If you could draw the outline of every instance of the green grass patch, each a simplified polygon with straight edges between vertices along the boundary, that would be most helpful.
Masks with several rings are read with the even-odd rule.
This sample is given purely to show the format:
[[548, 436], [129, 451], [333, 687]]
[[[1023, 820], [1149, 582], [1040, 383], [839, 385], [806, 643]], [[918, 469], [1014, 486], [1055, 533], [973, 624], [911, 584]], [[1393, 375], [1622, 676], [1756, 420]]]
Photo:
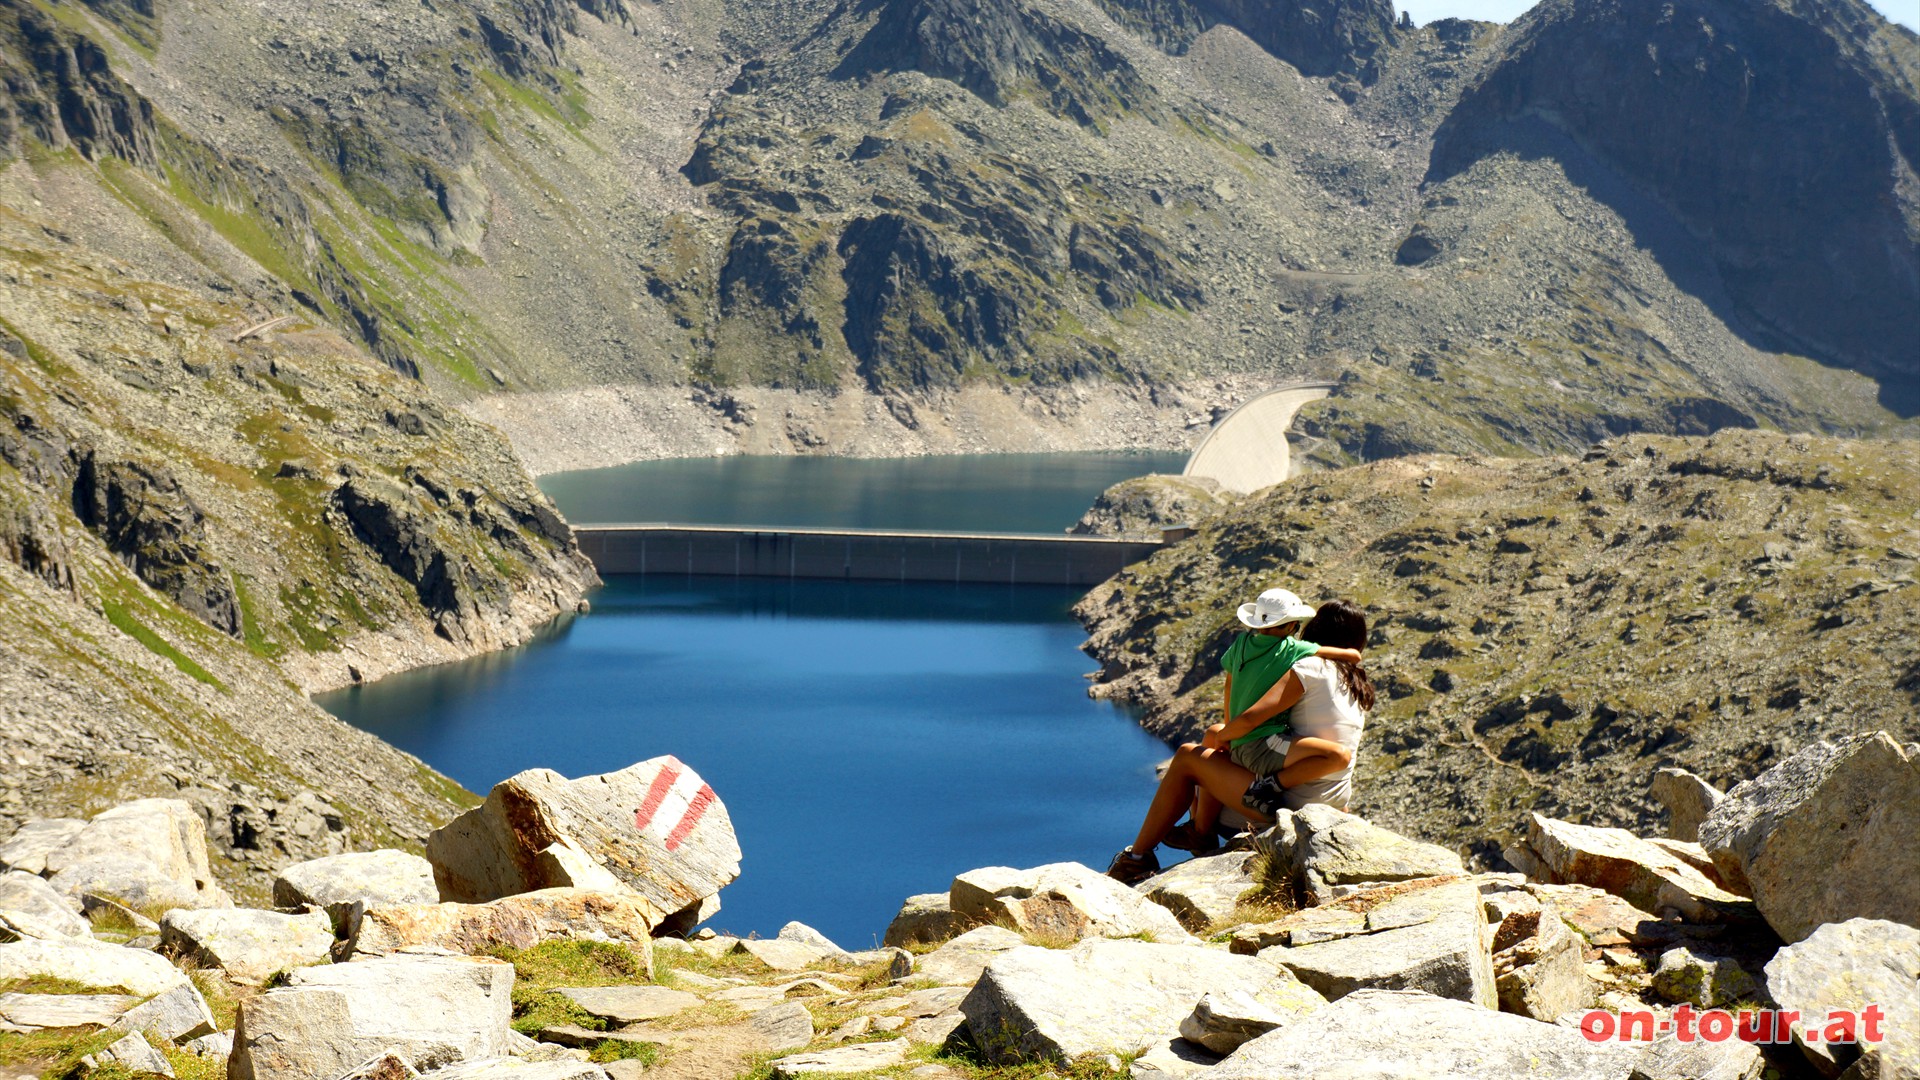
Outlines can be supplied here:
[[501, 948], [491, 954], [513, 964], [518, 981], [538, 990], [558, 986], [599, 986], [624, 985], [648, 982], [646, 960], [627, 946], [615, 943], [580, 940], [555, 940], [526, 949]]
[[110, 623], [156, 654], [166, 659], [183, 673], [200, 682], [225, 692], [227, 688], [222, 682], [138, 620], [125, 604], [103, 597], [102, 602], [103, 613]]

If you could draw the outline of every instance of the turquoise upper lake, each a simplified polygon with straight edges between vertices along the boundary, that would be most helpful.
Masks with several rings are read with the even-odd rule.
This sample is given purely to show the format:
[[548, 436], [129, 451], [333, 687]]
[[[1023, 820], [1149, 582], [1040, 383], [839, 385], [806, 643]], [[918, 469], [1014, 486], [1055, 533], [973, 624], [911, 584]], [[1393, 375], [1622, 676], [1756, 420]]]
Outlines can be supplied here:
[[[1133, 836], [1153, 787], [1153, 765], [1168, 752], [1124, 711], [1085, 696], [1091, 661], [1077, 649], [1085, 634], [1069, 613], [1078, 591], [1046, 586], [970, 586], [655, 575], [611, 578], [592, 598], [592, 614], [561, 620], [528, 646], [320, 696], [321, 706], [413, 753], [476, 792], [537, 765], [581, 777], [670, 752], [700, 772], [726, 804], [744, 852], [742, 877], [724, 890], [715, 929], [768, 936], [795, 918], [854, 948], [873, 946], [906, 895], [944, 891], [955, 874], [974, 867], [1074, 860], [1098, 867]], [[1169, 466], [1149, 455], [1025, 455], [883, 463], [826, 459], [727, 459], [721, 462], [658, 462], [601, 471], [608, 490], [597, 496], [589, 473], [549, 480], [569, 518], [1045, 532], [1061, 531], [1111, 481]]]
[[944, 531], [1059, 533], [1073, 525], [1101, 491], [1120, 480], [1155, 472], [1178, 473], [1185, 464], [1186, 454], [1120, 452], [949, 456], [894, 459], [750, 456], [641, 462], [615, 468], [548, 475], [539, 484], [574, 524], [649, 523], [860, 528]]

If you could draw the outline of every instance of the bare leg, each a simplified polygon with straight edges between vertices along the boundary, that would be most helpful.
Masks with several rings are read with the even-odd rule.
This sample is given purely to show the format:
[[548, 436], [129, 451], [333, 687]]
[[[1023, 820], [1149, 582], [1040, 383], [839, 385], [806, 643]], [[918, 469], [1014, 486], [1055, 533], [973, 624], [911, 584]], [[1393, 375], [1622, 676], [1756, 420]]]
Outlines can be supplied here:
[[1229, 760], [1226, 755], [1204, 751], [1195, 744], [1187, 744], [1177, 751], [1157, 790], [1132, 848], [1137, 853], [1152, 852], [1194, 800], [1194, 791], [1204, 791], [1220, 802], [1236, 806], [1253, 818], [1265, 820], [1264, 816], [1241, 807], [1241, 798], [1254, 777], [1252, 773]]

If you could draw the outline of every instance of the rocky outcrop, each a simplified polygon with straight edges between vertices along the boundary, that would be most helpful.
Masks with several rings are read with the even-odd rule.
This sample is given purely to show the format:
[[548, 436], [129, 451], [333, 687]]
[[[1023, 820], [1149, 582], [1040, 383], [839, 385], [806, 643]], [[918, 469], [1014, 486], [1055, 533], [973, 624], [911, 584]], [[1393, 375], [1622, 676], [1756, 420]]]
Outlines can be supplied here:
[[1199, 519], [1217, 510], [1228, 501], [1215, 481], [1202, 477], [1152, 475], [1123, 481], [1103, 491], [1088, 510], [1068, 531], [1077, 535], [1096, 535], [1159, 540], [1164, 529], [1180, 526], [1190, 526]]
[[[1681, 766], [1723, 787], [1768, 769], [1800, 747], [1780, 734], [1800, 724], [1826, 738], [1883, 726], [1897, 743], [1920, 739], [1909, 691], [1900, 689], [1920, 657], [1920, 611], [1905, 559], [1914, 526], [1901, 493], [1920, 486], [1920, 467], [1894, 444], [1727, 431], [1709, 438], [1621, 437], [1583, 456], [1531, 462], [1428, 456], [1302, 476], [1199, 522], [1197, 534], [1093, 590], [1075, 609], [1090, 633], [1086, 649], [1103, 666], [1093, 692], [1142, 710], [1142, 726], [1173, 743], [1191, 740], [1219, 715], [1219, 655], [1239, 627], [1232, 610], [1310, 558], [1314, 598], [1366, 595], [1372, 640], [1366, 664], [1380, 693], [1361, 748], [1362, 812], [1375, 824], [1450, 847], [1521, 839], [1529, 812], [1652, 836], [1664, 832], [1661, 809], [1648, 795], [1650, 764]], [[1687, 659], [1677, 662], [1649, 644], [1670, 617], [1689, 634]], [[1782, 505], [1804, 540], [1782, 541], [1782, 523], [1760, 507]], [[1657, 598], [1709, 594], [1736, 599], [1662, 606]], [[1860, 522], [1828, 537], [1821, 523], [1838, 515]], [[1784, 590], [1801, 599], [1793, 611], [1764, 601]], [[1715, 723], [1690, 712], [1719, 698]]]
[[982, 926], [959, 935], [938, 948], [916, 958], [913, 964], [913, 975], [941, 985], [954, 986], [972, 986], [996, 956], [1024, 945], [1025, 941], [1021, 935], [999, 926]]
[[741, 853], [724, 804], [696, 773], [669, 755], [614, 772], [570, 781], [552, 770], [530, 769], [495, 785], [484, 803], [432, 833], [426, 846], [442, 898], [462, 902], [482, 902], [541, 889], [565, 888], [638, 893], [655, 911], [654, 922], [701, 903], [739, 875]]
[[148, 585], [172, 598], [182, 609], [217, 630], [235, 637], [242, 633], [241, 613], [231, 578], [209, 546], [205, 515], [166, 466], [133, 461], [104, 460], [97, 452], [89, 452], [79, 463], [73, 486], [74, 509], [81, 520]]
[[498, 960], [409, 957], [305, 968], [290, 972], [283, 986], [247, 1000], [239, 1011], [228, 1075], [235, 1080], [308, 1080], [316, 1076], [337, 1076], [381, 1054], [396, 1053], [420, 1070], [509, 1055], [514, 1048], [511, 1019], [514, 969]]
[[1882, 731], [1811, 745], [1762, 775], [1736, 786], [1701, 826], [1702, 844], [1726, 879], [1746, 887], [1767, 922], [1788, 942], [1800, 941], [1822, 924], [1857, 918], [1890, 919], [1912, 925], [1920, 922], [1920, 866], [1908, 838], [1920, 831], [1920, 760]]

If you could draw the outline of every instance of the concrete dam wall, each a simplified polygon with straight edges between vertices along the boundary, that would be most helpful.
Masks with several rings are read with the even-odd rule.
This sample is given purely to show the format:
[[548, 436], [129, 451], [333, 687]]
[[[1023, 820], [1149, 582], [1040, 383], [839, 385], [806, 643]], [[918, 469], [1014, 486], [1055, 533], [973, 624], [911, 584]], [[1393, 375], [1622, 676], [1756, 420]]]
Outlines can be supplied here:
[[752, 528], [638, 524], [578, 526], [575, 531], [581, 548], [602, 574], [671, 573], [825, 579], [1092, 586], [1160, 549], [1161, 542], [1088, 537], [1003, 534], [947, 534], [861, 530]]

